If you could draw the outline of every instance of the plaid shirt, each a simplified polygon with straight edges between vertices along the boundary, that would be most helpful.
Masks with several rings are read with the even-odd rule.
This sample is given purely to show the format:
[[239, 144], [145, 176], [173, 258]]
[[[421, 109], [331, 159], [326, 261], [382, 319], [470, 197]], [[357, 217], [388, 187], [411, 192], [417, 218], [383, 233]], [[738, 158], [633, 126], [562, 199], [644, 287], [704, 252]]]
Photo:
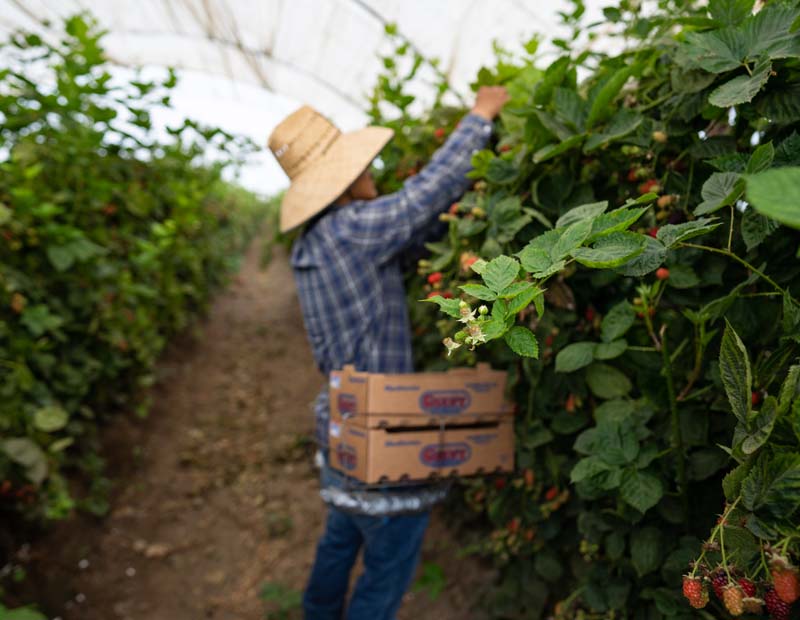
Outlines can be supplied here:
[[[438, 215], [469, 188], [470, 182], [465, 176], [471, 169], [471, 156], [484, 147], [491, 133], [491, 122], [472, 114], [466, 116], [425, 168], [408, 180], [398, 192], [369, 201], [355, 201], [342, 206], [332, 206], [309, 225], [293, 246], [291, 259], [305, 326], [317, 365], [326, 376], [332, 370], [351, 364], [361, 371], [388, 373], [413, 373], [411, 337], [400, 258], [406, 250], [436, 224]], [[328, 442], [328, 394], [326, 386], [315, 403], [318, 442], [324, 450]]]

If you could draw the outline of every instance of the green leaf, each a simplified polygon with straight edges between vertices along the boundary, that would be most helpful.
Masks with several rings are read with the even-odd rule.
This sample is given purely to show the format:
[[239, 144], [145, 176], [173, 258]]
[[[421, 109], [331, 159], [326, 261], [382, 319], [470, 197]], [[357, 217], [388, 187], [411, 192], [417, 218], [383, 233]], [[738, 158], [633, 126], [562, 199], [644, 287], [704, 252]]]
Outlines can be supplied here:
[[504, 289], [497, 296], [504, 299], [510, 299], [534, 287], [533, 283], [526, 281], [521, 281], [519, 282], [515, 282]]
[[710, 0], [708, 8], [709, 12], [714, 19], [724, 26], [735, 26], [750, 16], [753, 6], [753, 0]]
[[742, 453], [749, 455], [755, 452], [765, 444], [772, 432], [777, 418], [778, 410], [777, 401], [773, 396], [768, 396], [765, 400], [761, 409], [753, 418], [750, 432], [744, 440], [742, 444]]
[[726, 321], [726, 326], [721, 343], [719, 365], [721, 379], [733, 412], [738, 421], [746, 425], [750, 416], [751, 400], [751, 388], [752, 382], [750, 365], [747, 353], [743, 343], [731, 325]]
[[662, 533], [658, 528], [651, 526], [641, 528], [637, 528], [631, 533], [630, 542], [630, 550], [632, 563], [637, 573], [640, 578], [660, 568], [663, 557], [664, 542]]
[[604, 317], [601, 324], [601, 337], [604, 342], [609, 343], [621, 338], [630, 328], [635, 322], [636, 317], [634, 309], [628, 301], [622, 301], [614, 306]]
[[701, 283], [700, 279], [692, 268], [686, 265], [678, 264], [674, 264], [670, 269], [668, 285], [674, 288], [681, 289], [687, 289], [696, 287]]
[[588, 385], [593, 394], [599, 398], [608, 399], [616, 398], [627, 395], [632, 389], [632, 383], [624, 373], [616, 368], [602, 363], [594, 363], [588, 368], [586, 379]]
[[794, 57], [800, 56], [800, 38], [792, 29], [793, 22], [797, 19], [800, 12], [797, 7], [781, 6], [777, 4], [767, 6], [751, 18], [747, 20], [743, 26], [743, 37], [748, 57], [752, 59], [765, 56], [771, 59]]
[[717, 447], [704, 447], [691, 453], [689, 461], [689, 477], [693, 480], [705, 480], [719, 471], [728, 464], [730, 457], [726, 452]]
[[791, 404], [796, 398], [800, 397], [800, 365], [795, 365], [790, 368], [786, 378], [782, 384], [779, 396], [778, 415], [781, 416], [789, 412]]
[[63, 272], [69, 269], [75, 262], [76, 258], [72, 250], [72, 246], [68, 244], [66, 245], [49, 245], [46, 250], [47, 257], [50, 262], [57, 271]]
[[551, 144], [541, 148], [534, 153], [533, 158], [534, 163], [541, 163], [557, 156], [581, 144], [586, 137], [582, 134], [572, 136], [556, 144]]
[[544, 233], [535, 238], [524, 248], [517, 254], [524, 269], [538, 278], [545, 277], [541, 274], [545, 273], [553, 267], [556, 261], [553, 260], [552, 251], [556, 243], [560, 237], [561, 232], [552, 230]]
[[747, 198], [759, 212], [782, 223], [795, 228], [800, 228], [800, 177], [800, 167], [785, 167], [765, 171], [758, 174], [746, 176], [747, 184]]
[[775, 150], [771, 141], [759, 146], [754, 150], [747, 163], [745, 171], [748, 174], [755, 174], [763, 171], [769, 168], [772, 164], [775, 154]]
[[780, 519], [789, 519], [800, 506], [800, 454], [794, 453], [782, 453], [768, 456], [763, 455], [744, 481], [742, 485], [742, 495], [744, 507], [754, 511], [763, 510]]
[[478, 284], [466, 284], [458, 287], [463, 291], [469, 295], [478, 299], [486, 301], [494, 301], [497, 297], [497, 295], [485, 286]]
[[643, 471], [632, 469], [634, 470], [626, 470], [623, 476], [620, 488], [620, 495], [623, 500], [640, 512], [644, 513], [658, 503], [664, 494], [663, 485], [660, 479], [653, 475]]
[[45, 454], [38, 445], [28, 438], [11, 438], [3, 440], [0, 444], [3, 450], [10, 460], [24, 467], [26, 471], [26, 475], [29, 480], [35, 484], [41, 484], [47, 476], [48, 472], [47, 460]]
[[520, 264], [512, 258], [504, 255], [501, 255], [490, 261], [486, 266], [481, 275], [486, 285], [495, 293], [499, 293], [511, 284], [516, 278], [519, 272]]
[[37, 304], [37, 305], [26, 307], [21, 316], [21, 322], [34, 337], [38, 337], [49, 331], [54, 331], [63, 325], [64, 321], [61, 317], [51, 313], [49, 308], [43, 304]]
[[738, 76], [716, 88], [709, 96], [709, 103], [718, 107], [727, 108], [750, 102], [768, 81], [772, 70], [772, 63], [767, 59], [763, 59], [756, 64], [752, 74]]
[[515, 181], [519, 173], [518, 168], [512, 162], [496, 157], [490, 161], [487, 169], [486, 178], [490, 183], [498, 185], [506, 185]]
[[592, 248], [577, 248], [571, 252], [576, 261], [588, 267], [595, 268], [614, 268], [622, 265], [644, 252], [647, 243], [645, 236], [637, 233], [627, 232], [616, 232], [599, 239]]
[[588, 218], [592, 219], [605, 212], [608, 207], [608, 201], [602, 201], [578, 206], [571, 209], [564, 213], [556, 222], [556, 228], [561, 228], [583, 220]]
[[554, 91], [553, 107], [557, 116], [575, 131], [581, 132], [584, 128], [587, 111], [587, 103], [576, 91], [570, 88], [557, 87]]
[[509, 314], [516, 314], [525, 308], [536, 299], [543, 295], [543, 290], [537, 287], [532, 287], [525, 290], [509, 301], [509, 306], [508, 310]]
[[544, 548], [536, 553], [533, 563], [534, 571], [546, 581], [552, 583], [556, 582], [563, 576], [563, 568], [560, 556], [556, 550]]
[[538, 344], [535, 336], [529, 329], [521, 326], [514, 326], [506, 332], [504, 337], [506, 342], [511, 349], [520, 356], [527, 357], [538, 358]]
[[480, 275], [484, 272], [485, 269], [488, 264], [488, 262], [483, 259], [478, 259], [470, 267], [472, 271]]
[[584, 147], [584, 152], [589, 153], [597, 149], [605, 146], [628, 135], [637, 129], [643, 123], [643, 117], [639, 114], [627, 108], [623, 108], [616, 112], [609, 122], [605, 129], [601, 132], [589, 135]]
[[594, 353], [595, 343], [587, 342], [577, 342], [567, 346], [556, 355], [555, 372], [569, 373], [589, 365], [594, 361]]
[[649, 236], [645, 238], [646, 245], [644, 250], [641, 254], [625, 264], [618, 270], [622, 275], [634, 277], [640, 277], [652, 272], [662, 265], [666, 258], [667, 248], [657, 240]]
[[586, 219], [572, 224], [565, 229], [558, 229], [554, 232], [560, 232], [560, 236], [553, 247], [551, 255], [554, 260], [559, 260], [571, 254], [576, 248], [580, 247], [591, 231], [592, 223], [592, 219]]
[[60, 430], [65, 427], [68, 421], [68, 413], [62, 408], [54, 405], [38, 408], [34, 414], [34, 424], [38, 430], [46, 432], [54, 432]]
[[614, 359], [620, 356], [627, 350], [628, 345], [624, 338], [607, 343], [596, 343], [594, 350], [594, 358], [600, 360]]
[[607, 472], [614, 468], [607, 463], [599, 456], [592, 455], [578, 461], [573, 468], [570, 474], [570, 481], [576, 483], [596, 476], [599, 474]]
[[599, 90], [595, 94], [590, 107], [585, 127], [590, 128], [608, 118], [616, 109], [610, 104], [620, 93], [624, 85], [634, 72], [635, 67], [625, 67], [618, 70], [610, 76]]
[[744, 188], [744, 182], [739, 174], [728, 172], [716, 172], [709, 177], [704, 184], [701, 191], [703, 202], [695, 208], [694, 214], [699, 216], [711, 213], [725, 206], [731, 205], [742, 195]]
[[29, 607], [25, 607], [12, 609], [7, 609], [0, 602], [0, 617], [4, 620], [47, 620], [47, 617]]
[[698, 68], [713, 73], [720, 73], [739, 68], [747, 52], [747, 47], [743, 35], [737, 30], [730, 27], [703, 33], [693, 32], [687, 32], [685, 36], [685, 42], [679, 49], [675, 60], [676, 64], [686, 69]]
[[745, 478], [748, 474], [750, 470], [750, 464], [740, 464], [725, 476], [722, 483], [724, 494], [727, 501], [732, 502], [740, 495], [742, 483]]
[[611, 234], [617, 232], [625, 231], [643, 215], [648, 210], [648, 206], [634, 209], [626, 208], [620, 208], [610, 212], [601, 215], [594, 219], [591, 232], [587, 240], [588, 244], [600, 238]]
[[704, 235], [718, 228], [722, 223], [716, 218], [699, 218], [699, 219], [675, 225], [668, 224], [659, 228], [656, 238], [668, 248], [673, 248], [679, 243], [698, 236]]
[[741, 233], [748, 252], [756, 248], [771, 234], [780, 227], [778, 222], [758, 213], [755, 208], [750, 207], [746, 209], [742, 217], [741, 224]]
[[438, 295], [419, 301], [430, 303], [434, 303], [438, 305], [441, 311], [450, 316], [456, 318], [461, 318], [459, 303], [460, 305], [460, 299], [449, 299], [445, 298], [440, 295]]

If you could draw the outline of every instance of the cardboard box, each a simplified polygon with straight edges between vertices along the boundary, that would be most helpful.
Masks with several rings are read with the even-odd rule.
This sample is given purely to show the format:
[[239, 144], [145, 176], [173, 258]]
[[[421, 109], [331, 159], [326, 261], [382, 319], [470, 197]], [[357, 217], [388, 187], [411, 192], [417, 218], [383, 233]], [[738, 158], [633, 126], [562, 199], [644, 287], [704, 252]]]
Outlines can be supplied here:
[[370, 428], [358, 425], [347, 419], [343, 423], [330, 421], [330, 463], [332, 467], [362, 482], [371, 483], [463, 476], [485, 473], [514, 471], [514, 440], [513, 417], [506, 413], [493, 421], [445, 428], [418, 427]]
[[505, 372], [492, 370], [487, 364], [480, 364], [475, 368], [459, 368], [444, 372], [392, 374], [358, 372], [351, 366], [345, 366], [343, 370], [331, 372], [330, 380], [331, 421], [341, 423], [346, 419], [353, 419], [357, 425], [369, 428], [430, 425], [437, 426], [444, 422], [449, 425], [495, 420], [498, 416], [512, 413], [512, 405], [504, 399], [507, 376]]

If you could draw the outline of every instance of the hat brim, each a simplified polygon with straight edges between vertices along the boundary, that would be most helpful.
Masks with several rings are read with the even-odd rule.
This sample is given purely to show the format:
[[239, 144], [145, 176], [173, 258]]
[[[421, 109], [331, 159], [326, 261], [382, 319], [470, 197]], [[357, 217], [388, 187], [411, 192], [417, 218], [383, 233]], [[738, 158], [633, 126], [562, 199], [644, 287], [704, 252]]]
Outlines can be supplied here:
[[333, 203], [364, 171], [394, 135], [394, 130], [383, 127], [368, 127], [361, 130], [344, 134], [337, 138], [325, 154], [300, 175], [294, 179], [285, 194], [281, 205], [280, 228], [282, 233], [286, 233], [307, 221]]

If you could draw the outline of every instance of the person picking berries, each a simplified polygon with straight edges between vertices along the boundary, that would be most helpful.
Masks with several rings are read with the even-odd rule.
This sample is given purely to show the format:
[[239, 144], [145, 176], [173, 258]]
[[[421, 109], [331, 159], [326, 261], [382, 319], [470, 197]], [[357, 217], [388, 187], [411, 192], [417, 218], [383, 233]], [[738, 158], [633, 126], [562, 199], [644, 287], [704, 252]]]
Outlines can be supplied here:
[[[492, 131], [492, 122], [509, 98], [505, 87], [481, 87], [474, 106], [444, 142], [429, 163], [393, 194], [380, 196], [368, 167], [394, 134], [389, 128], [371, 127], [344, 134], [313, 108], [305, 106], [285, 118], [269, 137], [269, 147], [292, 182], [281, 204], [280, 225], [282, 233], [300, 229], [292, 248], [291, 261], [303, 318], [316, 363], [325, 375], [352, 363], [360, 371], [383, 373], [413, 373], [410, 327], [400, 260], [408, 249], [436, 227], [439, 216], [468, 189], [472, 154], [485, 147]], [[303, 597], [306, 620], [368, 620], [394, 618], [417, 565], [431, 506], [445, 497], [447, 485], [424, 485], [371, 489], [329, 467], [329, 441], [329, 399], [327, 386], [315, 400], [317, 438], [322, 466], [321, 494], [328, 507], [327, 521]], [[351, 570], [362, 547], [364, 568], [350, 599], [346, 600]]]

